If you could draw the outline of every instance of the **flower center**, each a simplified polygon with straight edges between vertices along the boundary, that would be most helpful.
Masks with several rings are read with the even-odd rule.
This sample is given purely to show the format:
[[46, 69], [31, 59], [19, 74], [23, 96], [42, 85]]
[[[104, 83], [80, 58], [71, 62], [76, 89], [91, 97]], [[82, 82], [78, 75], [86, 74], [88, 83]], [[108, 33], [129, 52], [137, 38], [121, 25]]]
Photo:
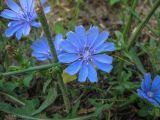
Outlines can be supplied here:
[[25, 20], [27, 22], [31, 22], [31, 17], [30, 13], [26, 12], [28, 13], [25, 13], [21, 16], [23, 16], [23, 20]]
[[91, 59], [92, 53], [88, 47], [87, 47], [81, 52], [80, 56], [81, 54], [81, 59], [82, 59], [87, 62], [91, 61]]
[[91, 55], [89, 50], [87, 50], [84, 52], [83, 59], [85, 59], [85, 60], [89, 58], [90, 56]]
[[148, 93], [147, 91], [147, 96], [150, 97], [150, 98], [154, 96], [154, 93], [150, 91]]

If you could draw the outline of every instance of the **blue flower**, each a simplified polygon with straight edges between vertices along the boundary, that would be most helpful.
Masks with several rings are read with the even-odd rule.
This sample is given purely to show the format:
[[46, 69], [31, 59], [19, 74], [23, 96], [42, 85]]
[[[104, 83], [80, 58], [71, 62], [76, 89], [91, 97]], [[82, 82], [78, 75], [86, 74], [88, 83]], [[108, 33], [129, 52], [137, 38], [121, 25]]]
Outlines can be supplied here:
[[66, 72], [71, 75], [75, 74], [79, 72], [79, 75], [78, 80], [81, 82], [85, 82], [87, 78], [92, 82], [96, 82], [98, 78], [97, 77], [97, 73], [95, 69], [95, 67], [96, 67], [105, 72], [110, 73], [112, 69], [112, 57], [101, 52], [112, 51], [116, 50], [115, 49], [114, 43], [110, 42], [106, 42], [109, 36], [109, 33], [105, 31], [101, 32], [99, 32], [99, 28], [96, 26], [90, 27], [90, 28], [87, 32], [83, 26], [78, 26], [75, 28], [75, 32], [69, 32], [65, 41], [61, 42], [60, 46], [63, 51], [63, 53], [59, 54], [59, 61], [62, 63], [69, 63], [70, 65], [66, 68]]
[[[33, 58], [34, 57], [38, 60], [42, 61], [49, 60], [53, 59], [51, 53], [47, 40], [45, 37], [41, 37], [41, 38], [37, 40], [33, 43], [31, 47], [33, 51], [32, 54]], [[61, 34], [57, 34], [55, 38], [54, 43], [57, 53], [60, 53], [61, 51], [60, 47], [59, 46], [60, 44], [63, 39], [62, 40], [62, 36]]]
[[144, 77], [144, 79], [141, 84], [141, 88], [137, 90], [138, 96], [142, 98], [147, 100], [156, 106], [160, 106], [160, 76], [158, 75], [154, 78], [153, 82], [152, 82], [150, 73], [146, 73]]
[[[12, 0], [6, 0], [6, 3], [9, 8], [10, 9], [4, 9], [1, 14], [1, 16], [7, 19], [11, 20], [8, 25], [8, 29], [5, 31], [5, 35], [8, 37], [11, 37], [14, 33], [16, 34], [16, 38], [19, 40], [21, 39], [22, 35], [27, 36], [29, 35], [30, 31], [32, 26], [37, 28], [40, 27], [40, 23], [36, 21], [37, 15], [34, 9], [35, 3], [34, 5], [34, 0], [19, 0], [20, 6]], [[46, 6], [45, 8], [44, 6], [44, 12], [47, 13], [50, 11], [50, 6]], [[46, 0], [42, 0], [42, 5], [43, 7], [46, 2]]]

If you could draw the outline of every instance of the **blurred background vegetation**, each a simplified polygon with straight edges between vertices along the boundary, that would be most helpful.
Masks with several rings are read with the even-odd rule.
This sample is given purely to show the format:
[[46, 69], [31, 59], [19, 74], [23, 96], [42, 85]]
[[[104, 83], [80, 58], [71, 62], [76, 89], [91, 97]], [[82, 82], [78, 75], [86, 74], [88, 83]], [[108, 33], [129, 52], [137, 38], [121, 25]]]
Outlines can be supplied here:
[[[48, 0], [48, 3], [52, 6], [52, 11], [47, 15], [47, 19], [54, 37], [55, 33], [62, 33], [65, 35], [66, 32], [73, 30], [76, 25], [83, 25], [87, 28], [92, 25], [97, 25], [103, 30], [109, 31], [110, 35], [110, 41], [112, 41], [116, 44], [117, 50], [116, 52], [112, 54], [114, 58], [113, 69], [112, 73], [109, 75], [99, 71], [99, 79], [98, 83], [91, 83], [87, 82], [82, 84], [78, 83], [75, 76], [70, 76], [63, 72], [63, 77], [69, 92], [72, 106], [72, 111], [68, 114], [66, 113], [61, 94], [58, 88], [51, 75], [52, 68], [48, 70], [31, 72], [30, 73], [16, 76], [12, 76], [4, 78], [0, 77], [0, 120], [17, 120], [21, 119], [34, 120], [45, 120], [49, 119], [58, 120], [64, 119], [79, 120], [148, 120], [159, 119], [160, 111], [158, 108], [150, 109], [150, 105], [137, 97], [136, 90], [139, 86], [144, 72], [148, 71], [153, 73], [153, 75], [160, 73], [160, 8], [155, 12], [148, 24], [144, 28], [137, 41], [128, 51], [124, 50], [127, 45], [128, 35], [130, 35], [137, 24], [139, 24], [153, 5], [155, 0], [138, 0], [134, 11], [131, 6], [133, 5], [132, 0]], [[6, 38], [3, 34], [7, 26], [8, 21], [0, 17], [0, 72], [19, 70], [37, 65], [46, 64], [49, 62], [39, 62], [31, 57], [31, 49], [30, 47], [31, 43], [44, 34], [41, 29], [32, 29], [31, 35], [28, 37], [24, 37], [20, 42], [14, 37], [10, 38]], [[132, 15], [132, 19], [131, 30], [130, 28], [124, 38], [124, 30], [131, 13]], [[0, 0], [0, 11], [7, 7], [4, 1]]]

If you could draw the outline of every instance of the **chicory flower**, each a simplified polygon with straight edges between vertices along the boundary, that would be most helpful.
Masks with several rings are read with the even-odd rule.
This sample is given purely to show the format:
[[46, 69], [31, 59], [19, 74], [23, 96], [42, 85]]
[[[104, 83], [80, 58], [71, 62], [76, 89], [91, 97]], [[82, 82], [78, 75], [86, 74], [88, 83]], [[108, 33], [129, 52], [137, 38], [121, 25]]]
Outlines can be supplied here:
[[[36, 27], [36, 28], [40, 27], [40, 23], [36, 21], [37, 17], [37, 15], [34, 9], [35, 3], [34, 5], [34, 0], [19, 0], [19, 3], [21, 4], [18, 4], [12, 0], [6, 0], [6, 3], [9, 8], [10, 9], [4, 9], [1, 14], [1, 17], [11, 20], [8, 25], [8, 29], [5, 32], [6, 37], [10, 37], [14, 35], [14, 33], [16, 34], [16, 38], [19, 40], [21, 39], [22, 35], [27, 36], [29, 35], [31, 28], [32, 27]], [[44, 11], [46, 13], [48, 13], [50, 10], [50, 6], [45, 6], [47, 7], [43, 7]], [[46, 2], [46, 0], [42, 0], [42, 7]]]
[[112, 42], [106, 42], [109, 36], [109, 33], [105, 31], [100, 32], [98, 27], [96, 26], [90, 27], [90, 28], [87, 32], [83, 26], [78, 26], [75, 28], [75, 32], [69, 32], [67, 35], [67, 39], [62, 42], [61, 42], [60, 46], [63, 52], [58, 56], [61, 63], [66, 63], [70, 65], [66, 68], [66, 72], [71, 75], [73, 75], [79, 72], [79, 75], [78, 80], [81, 82], [85, 82], [87, 78], [92, 82], [96, 82], [98, 80], [97, 75], [96, 68], [97, 68], [105, 72], [110, 73], [113, 67], [112, 66], [112, 62], [113, 58], [110, 56], [104, 53], [105, 52], [110, 51], [114, 51], [115, 49], [114, 43]]
[[150, 73], [146, 73], [144, 76], [144, 79], [141, 84], [141, 88], [137, 90], [138, 96], [144, 99], [145, 99], [151, 103], [156, 106], [160, 106], [160, 76], [158, 75], [157, 75], [152, 82], [151, 78], [151, 74]]
[[[49, 60], [53, 59], [48, 43], [46, 37], [42, 37], [38, 39], [34, 42], [33, 43], [31, 47], [33, 51], [32, 54], [33, 58], [34, 57], [38, 60], [42, 61]], [[60, 51], [61, 53], [61, 50], [59, 46], [61, 42], [63, 39], [61, 34], [57, 34], [54, 41], [53, 42], [53, 43], [55, 46], [57, 53], [57, 55]]]

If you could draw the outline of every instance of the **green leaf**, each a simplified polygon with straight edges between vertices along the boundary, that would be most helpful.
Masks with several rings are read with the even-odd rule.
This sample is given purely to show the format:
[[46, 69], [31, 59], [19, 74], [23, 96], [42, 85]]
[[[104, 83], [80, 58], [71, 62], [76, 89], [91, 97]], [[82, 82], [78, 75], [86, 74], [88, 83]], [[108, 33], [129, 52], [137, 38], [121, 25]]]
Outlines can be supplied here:
[[29, 88], [31, 80], [33, 79], [34, 74], [28, 74], [23, 81], [24, 86]]
[[2, 102], [0, 102], [0, 111], [4, 111], [3, 112], [15, 114], [24, 115], [30, 116], [31, 114], [31, 112], [32, 114], [35, 109], [35, 106], [39, 103], [38, 99], [34, 99], [32, 100], [27, 100], [25, 103], [26, 105], [22, 107], [17, 108], [13, 107], [10, 105], [6, 103]]
[[[21, 113], [17, 112], [16, 108], [15, 108], [8, 104], [3, 102], [0, 102], [0, 111], [4, 111], [3, 112], [12, 114], [18, 117], [18, 118], [22, 118], [26, 120], [53, 120], [53, 119], [42, 118], [32, 117], [29, 115], [23, 114], [25, 113], [21, 114], [23, 112], [23, 108]], [[96, 116], [93, 114], [89, 114], [91, 115], [83, 116], [79, 117], [70, 119], [62, 119], [65, 120], [87, 120], [92, 118]], [[58, 119], [54, 118], [54, 120], [61, 120], [59, 119]]]
[[5, 113], [10, 113], [14, 111], [15, 108], [8, 104], [3, 102], [0, 102], [0, 111], [7, 112]]
[[54, 103], [54, 102], [56, 99], [58, 95], [57, 96], [57, 92], [56, 87], [52, 88], [54, 87], [50, 88], [47, 96], [46, 99], [38, 109], [31, 114], [34, 115], [35, 115], [41, 112], [53, 103]]
[[17, 107], [14, 111], [19, 114], [24, 115], [31, 116], [31, 115], [35, 110], [36, 106], [39, 105], [39, 100], [37, 99], [33, 99], [31, 100], [27, 100], [25, 103], [26, 105], [22, 107], [18, 108]]
[[103, 110], [108, 109], [112, 107], [112, 104], [105, 103], [107, 104], [104, 104], [96, 109], [95, 115], [97, 116], [101, 114]]
[[63, 34], [64, 33], [64, 29], [63, 24], [62, 22], [57, 22], [54, 26], [54, 30], [56, 34], [61, 33]]
[[150, 39], [150, 41], [149, 42], [141, 43], [139, 46], [143, 52], [144, 52], [148, 55], [148, 59], [150, 60], [152, 67], [152, 73], [157, 74], [155, 73], [159, 73], [160, 69], [160, 61], [159, 63], [160, 59], [160, 51], [159, 47], [160, 49], [160, 44], [154, 39]]
[[21, 70], [23, 68], [21, 66], [17, 66], [11, 65], [13, 66], [9, 66], [8, 71], [12, 71]]
[[44, 95], [45, 94], [47, 90], [47, 89], [50, 84], [52, 80], [53, 79], [49, 79], [44, 83], [43, 90]]
[[8, 104], [3, 102], [0, 102], [0, 111], [4, 111], [2, 112], [13, 114], [13, 115], [19, 117], [17, 118], [22, 118], [26, 120], [51, 120], [49, 119], [44, 119], [35, 117], [31, 117], [28, 115], [23, 114], [25, 113], [22, 114], [17, 111], [16, 108], [15, 108]]
[[149, 111], [148, 106], [145, 106], [139, 110], [138, 115], [142, 117], [144, 117], [148, 115], [149, 113]]
[[129, 51], [129, 55], [131, 59], [136, 65], [137, 69], [143, 74], [147, 73], [146, 72], [142, 63], [137, 55], [136, 50], [133, 48]]
[[0, 90], [0, 94], [4, 95], [5, 96], [18, 103], [19, 104], [24, 106], [26, 104], [14, 96], [6, 93], [5, 92], [1, 92]]
[[155, 107], [152, 109], [152, 113], [151, 111], [150, 114], [157, 117], [158, 119], [160, 116], [160, 109]]
[[109, 2], [111, 6], [116, 4], [117, 3], [121, 1], [119, 0], [110, 0], [110, 2]]
[[77, 101], [75, 104], [75, 106], [74, 104], [70, 113], [67, 117], [68, 118], [78, 117], [77, 116], [77, 112], [80, 105], [80, 101]]
[[77, 76], [75, 75], [71, 75], [67, 74], [64, 70], [62, 75], [63, 79], [63, 80], [65, 84], [75, 80], [77, 79]]
[[115, 49], [119, 50], [124, 49], [126, 46], [126, 44], [124, 40], [123, 34], [119, 31], [115, 31], [115, 35], [117, 40], [116, 43], [117, 41], [116, 45], [117, 43], [117, 48]]
[[9, 81], [7, 82], [2, 82], [0, 85], [0, 89], [4, 90], [2, 91], [11, 92], [12, 93], [14, 89], [18, 87], [19, 85], [20, 84], [16, 81]]
[[90, 103], [96, 107], [95, 115], [97, 116], [101, 115], [102, 111], [106, 109], [110, 109], [112, 107], [113, 103], [110, 104], [106, 103], [104, 104], [100, 102], [96, 102], [96, 100], [92, 99], [88, 100], [90, 101]]

